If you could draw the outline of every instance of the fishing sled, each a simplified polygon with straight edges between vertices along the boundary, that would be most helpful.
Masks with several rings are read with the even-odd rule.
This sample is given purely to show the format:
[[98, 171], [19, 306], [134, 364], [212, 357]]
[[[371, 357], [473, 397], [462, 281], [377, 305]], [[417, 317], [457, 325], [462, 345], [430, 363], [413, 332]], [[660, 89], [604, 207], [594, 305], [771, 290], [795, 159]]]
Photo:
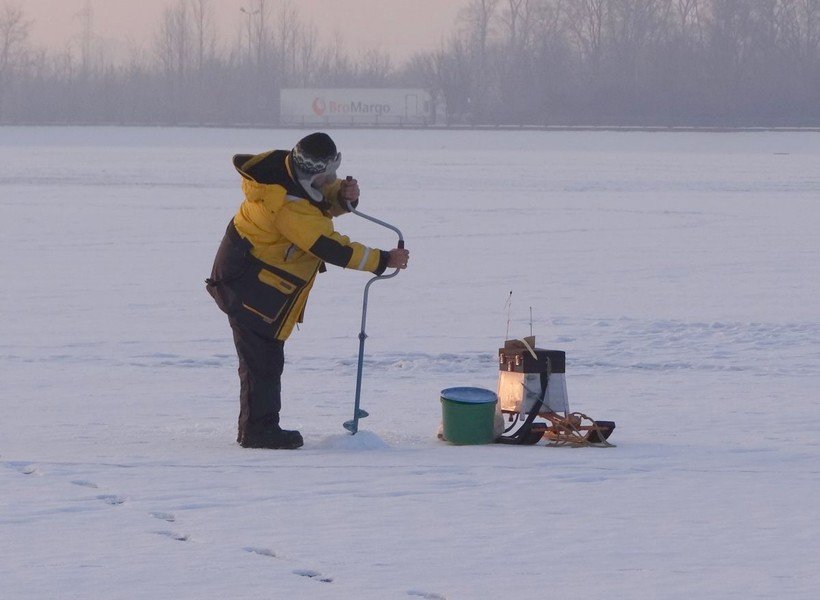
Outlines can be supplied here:
[[508, 340], [499, 351], [498, 410], [503, 431], [496, 439], [497, 443], [527, 445], [533, 445], [545, 439], [549, 446], [568, 446], [579, 447], [588, 446], [607, 447], [614, 446], [607, 441], [615, 428], [615, 422], [595, 420], [580, 412], [570, 412], [565, 379], [566, 356], [564, 351], [535, 348], [535, 338], [531, 336], [520, 340]]

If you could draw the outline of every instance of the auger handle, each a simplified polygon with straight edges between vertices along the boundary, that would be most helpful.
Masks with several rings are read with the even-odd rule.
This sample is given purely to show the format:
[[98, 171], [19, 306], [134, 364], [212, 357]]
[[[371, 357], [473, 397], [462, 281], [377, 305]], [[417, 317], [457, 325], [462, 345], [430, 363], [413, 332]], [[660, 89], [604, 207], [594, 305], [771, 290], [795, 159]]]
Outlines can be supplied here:
[[[386, 222], [363, 213], [355, 209], [352, 205], [350, 201], [345, 200], [345, 204], [350, 212], [370, 221], [394, 231], [398, 237], [398, 241], [397, 248], [402, 249], [406, 248], [402, 232], [396, 227]], [[347, 176], [346, 181], [352, 181], [352, 176]], [[395, 275], [401, 269], [397, 269]], [[382, 278], [386, 278], [383, 275]]]

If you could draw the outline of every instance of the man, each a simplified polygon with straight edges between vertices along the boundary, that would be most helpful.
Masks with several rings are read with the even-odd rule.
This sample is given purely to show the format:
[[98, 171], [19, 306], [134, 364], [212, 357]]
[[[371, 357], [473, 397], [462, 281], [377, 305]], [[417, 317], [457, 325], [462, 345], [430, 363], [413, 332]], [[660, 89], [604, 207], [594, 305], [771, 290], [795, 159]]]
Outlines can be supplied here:
[[237, 154], [232, 161], [240, 175], [245, 199], [230, 223], [217, 253], [207, 289], [222, 310], [228, 314], [239, 361], [240, 405], [237, 442], [244, 447], [294, 449], [304, 445], [301, 433], [282, 429], [279, 424], [281, 378], [284, 362], [283, 346], [297, 322], [301, 322], [305, 305], [316, 276], [327, 264], [380, 274], [388, 268], [405, 269], [410, 255], [405, 249], [379, 250], [354, 242], [334, 230], [332, 218], [343, 214], [358, 205], [359, 187], [355, 179], [340, 180], [335, 176], [342, 157], [328, 134], [316, 132], [305, 137], [290, 151], [276, 150], [256, 155]]

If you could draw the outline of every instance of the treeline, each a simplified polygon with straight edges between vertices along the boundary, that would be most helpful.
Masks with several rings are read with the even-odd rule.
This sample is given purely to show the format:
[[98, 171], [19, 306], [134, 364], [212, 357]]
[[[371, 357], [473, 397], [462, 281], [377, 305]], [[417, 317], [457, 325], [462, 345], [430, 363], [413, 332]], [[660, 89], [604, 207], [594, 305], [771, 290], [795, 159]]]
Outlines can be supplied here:
[[439, 124], [489, 125], [820, 126], [820, 0], [468, 0], [449, 40], [437, 52], [421, 53], [396, 66], [386, 53], [375, 50], [353, 57], [341, 39], [322, 41], [290, 0], [248, 0], [243, 22], [232, 41], [225, 42], [217, 36], [211, 0], [173, 0], [162, 16], [148, 49], [133, 50], [125, 59], [115, 59], [93, 34], [93, 12], [87, 4], [76, 44], [57, 55], [33, 48], [23, 5], [7, 1], [0, 8], [0, 123], [223, 124], [277, 124], [279, 89], [289, 87], [423, 87], [437, 100]]

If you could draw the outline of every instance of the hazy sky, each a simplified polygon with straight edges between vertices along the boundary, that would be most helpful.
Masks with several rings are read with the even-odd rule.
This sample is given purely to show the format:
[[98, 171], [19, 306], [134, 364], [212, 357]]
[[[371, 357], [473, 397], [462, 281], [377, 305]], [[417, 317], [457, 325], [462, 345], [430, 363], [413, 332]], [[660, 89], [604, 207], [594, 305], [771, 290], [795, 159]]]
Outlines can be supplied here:
[[[418, 50], [433, 50], [439, 47], [442, 40], [449, 36], [460, 8], [466, 4], [466, 0], [293, 0], [294, 4], [303, 20], [311, 19], [324, 40], [331, 40], [339, 30], [353, 57], [363, 50], [376, 48], [390, 52], [395, 64]], [[90, 0], [93, 16], [94, 33], [105, 41], [108, 49], [150, 45], [159, 26], [164, 9], [177, 0]], [[51, 50], [62, 50], [78, 42], [82, 28], [80, 13], [86, 5], [86, 0], [0, 0], [0, 6], [8, 2], [21, 7], [27, 19], [32, 21], [30, 40], [36, 45]], [[253, 8], [256, 0], [212, 0], [212, 8], [218, 24], [220, 38], [224, 42], [234, 42], [240, 27], [247, 26], [247, 15], [240, 13], [240, 7]], [[271, 0], [274, 11], [279, 1]]]

